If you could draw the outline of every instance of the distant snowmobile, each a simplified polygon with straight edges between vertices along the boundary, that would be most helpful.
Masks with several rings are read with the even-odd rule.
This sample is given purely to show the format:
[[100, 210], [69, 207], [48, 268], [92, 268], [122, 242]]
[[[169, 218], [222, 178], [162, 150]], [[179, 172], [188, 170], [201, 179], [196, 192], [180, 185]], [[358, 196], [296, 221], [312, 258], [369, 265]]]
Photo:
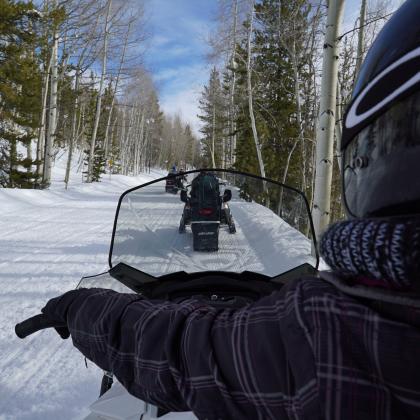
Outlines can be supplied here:
[[218, 251], [218, 238], [220, 225], [227, 225], [230, 233], [236, 233], [236, 227], [229, 207], [227, 203], [232, 197], [232, 191], [226, 188], [222, 196], [218, 187], [221, 185], [218, 179], [211, 173], [202, 172], [192, 181], [190, 196], [188, 196], [188, 189], [181, 190], [181, 199], [185, 204], [179, 227], [179, 233], [185, 233], [187, 225], [190, 225], [193, 233], [193, 249], [196, 251]]
[[165, 192], [175, 194], [175, 196], [178, 192], [178, 191], [183, 189], [184, 185], [182, 183], [186, 181], [186, 178], [184, 174], [184, 172], [170, 172], [167, 178], [166, 179], [165, 188]]
[[[126, 293], [141, 293], [143, 297], [170, 300], [187, 298], [192, 296], [218, 308], [240, 308], [279, 289], [290, 280], [317, 272], [319, 257], [311, 255], [311, 249], [317, 250], [314, 231], [308, 201], [302, 192], [277, 182], [252, 175], [228, 170], [212, 169], [212, 175], [206, 170], [189, 171], [184, 175], [192, 176], [199, 175], [192, 181], [190, 196], [184, 187], [181, 191], [181, 200], [169, 194], [162, 194], [162, 189], [174, 174], [125, 191], [120, 198], [115, 219], [109, 256], [110, 270], [105, 274], [83, 278], [77, 286], [82, 288], [100, 287]], [[198, 420], [191, 412], [171, 413], [164, 408], [147, 403], [129, 394], [120, 383], [113, 384], [113, 372], [104, 372], [99, 399], [90, 406], [91, 413], [84, 420], [130, 420], [135, 419]], [[43, 328], [60, 327], [44, 315], [37, 315], [15, 326], [16, 335], [23, 338]], [[214, 252], [197, 252], [191, 247], [187, 232], [181, 235], [177, 232], [189, 224], [196, 233], [205, 232], [195, 244], [194, 248], [213, 246]], [[215, 239], [203, 227], [212, 222], [217, 226], [217, 247]], [[232, 204], [238, 229], [235, 235], [236, 228], [227, 204], [233, 197]], [[219, 229], [220, 224], [226, 224], [229, 229]], [[220, 185], [228, 186], [221, 195]], [[183, 211], [183, 217], [179, 226], [179, 214]]]

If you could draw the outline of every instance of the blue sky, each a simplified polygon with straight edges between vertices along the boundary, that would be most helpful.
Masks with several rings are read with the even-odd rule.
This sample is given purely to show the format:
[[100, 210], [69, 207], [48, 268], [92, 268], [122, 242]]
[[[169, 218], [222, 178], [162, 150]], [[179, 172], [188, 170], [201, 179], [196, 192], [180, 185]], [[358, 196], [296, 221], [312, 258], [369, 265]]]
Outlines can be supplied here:
[[[162, 109], [167, 113], [172, 114], [179, 113], [185, 121], [189, 121], [197, 135], [200, 124], [196, 116], [198, 112], [198, 101], [203, 85], [207, 83], [209, 75], [209, 65], [206, 60], [206, 53], [208, 49], [207, 40], [211, 31], [215, 29], [215, 18], [217, 11], [218, 0], [146, 0], [146, 14], [148, 18], [148, 26], [152, 35], [145, 56], [146, 65], [152, 73], [159, 92]], [[359, 10], [361, 0], [346, 0], [343, 31], [352, 27]], [[402, 0], [390, 0], [391, 4], [396, 5], [400, 4]]]
[[208, 49], [207, 40], [214, 23], [214, 17], [217, 10], [217, 0], [148, 0], [146, 4], [146, 13], [149, 19], [149, 25], [152, 35], [145, 56], [146, 65], [151, 70], [155, 82], [160, 94], [161, 105], [164, 111], [171, 114], [180, 113], [184, 119], [191, 123], [197, 133], [199, 124], [196, 115], [198, 111], [197, 105], [201, 89], [206, 82], [209, 74], [209, 66], [206, 60], [206, 53]]

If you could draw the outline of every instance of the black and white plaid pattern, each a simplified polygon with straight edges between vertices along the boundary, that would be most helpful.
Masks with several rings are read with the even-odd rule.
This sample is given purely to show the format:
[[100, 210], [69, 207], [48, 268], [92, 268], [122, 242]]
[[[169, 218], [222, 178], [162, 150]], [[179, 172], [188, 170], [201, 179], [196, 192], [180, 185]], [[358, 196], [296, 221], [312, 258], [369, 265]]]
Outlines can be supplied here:
[[240, 310], [215, 309], [195, 299], [177, 303], [145, 300], [134, 294], [122, 294], [102, 289], [83, 289], [69, 292], [48, 302], [43, 311], [54, 319], [67, 321], [74, 344], [82, 353], [103, 369], [113, 372], [131, 394], [157, 405], [178, 411], [191, 410], [201, 419], [271, 419], [385, 420], [420, 419], [420, 360], [417, 349], [420, 342], [420, 312], [412, 308], [386, 305], [386, 312], [342, 293], [329, 283], [314, 277], [291, 282], [282, 289]]

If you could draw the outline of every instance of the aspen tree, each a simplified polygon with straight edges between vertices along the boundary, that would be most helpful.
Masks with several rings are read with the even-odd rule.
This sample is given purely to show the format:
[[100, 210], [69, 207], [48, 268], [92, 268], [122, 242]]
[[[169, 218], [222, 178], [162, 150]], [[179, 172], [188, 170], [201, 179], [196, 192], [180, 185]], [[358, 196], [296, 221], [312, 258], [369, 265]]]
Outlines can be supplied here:
[[251, 64], [251, 59], [252, 53], [251, 42], [253, 31], [254, 10], [255, 0], [251, 0], [251, 5], [247, 42], [247, 61], [246, 65], [247, 77], [247, 88], [248, 102], [249, 114], [251, 122], [252, 131], [257, 155], [260, 173], [262, 177], [266, 177], [265, 172], [264, 164], [261, 151], [261, 147], [258, 136], [255, 120], [253, 105], [253, 99], [252, 80], [251, 75], [252, 71]]
[[112, 0], [108, 0], [106, 10], [105, 20], [104, 27], [103, 44], [102, 59], [102, 68], [96, 105], [96, 109], [93, 130], [90, 142], [90, 148], [89, 157], [87, 178], [87, 182], [92, 182], [93, 167], [96, 139], [99, 123], [101, 112], [101, 106], [103, 93], [103, 89], [104, 81], [107, 67], [107, 63], [108, 43], [110, 18], [110, 12], [112, 4]]
[[344, 7], [344, 0], [329, 0], [326, 27], [324, 47], [322, 79], [321, 84], [321, 93], [318, 126], [317, 132], [316, 157], [316, 169], [315, 179], [313, 212], [314, 226], [318, 238], [328, 225], [330, 218], [331, 187], [333, 158], [333, 146], [335, 119], [336, 97], [338, 62], [338, 39]]

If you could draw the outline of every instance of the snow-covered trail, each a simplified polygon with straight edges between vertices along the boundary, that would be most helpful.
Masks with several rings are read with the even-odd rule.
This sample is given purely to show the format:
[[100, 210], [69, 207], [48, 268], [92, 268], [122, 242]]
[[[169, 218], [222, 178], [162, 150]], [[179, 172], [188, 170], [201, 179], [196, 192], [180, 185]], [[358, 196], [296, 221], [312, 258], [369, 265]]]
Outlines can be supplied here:
[[[54, 331], [43, 331], [21, 341], [14, 335], [14, 325], [25, 318], [37, 314], [49, 299], [76, 287], [81, 277], [106, 271], [112, 230], [118, 198], [123, 191], [164, 175], [158, 171], [135, 178], [114, 175], [111, 180], [106, 175], [101, 183], [85, 184], [72, 182], [68, 192], [63, 189], [63, 172], [58, 165], [55, 169], [55, 180], [48, 191], [0, 189], [0, 420], [59, 420], [82, 419], [88, 414], [87, 408], [98, 396], [102, 372], [89, 361], [87, 370], [82, 355], [74, 348], [69, 340], [62, 341]], [[281, 273], [310, 259], [310, 243], [306, 238], [268, 209], [258, 204], [240, 199], [235, 189], [230, 203], [237, 230], [236, 234], [230, 234], [224, 225], [219, 234], [219, 249], [218, 253], [192, 252], [192, 233], [189, 226], [185, 234], [179, 234], [178, 228], [183, 206], [179, 196], [165, 193], [162, 182], [131, 196], [126, 204], [121, 241], [114, 249], [119, 251], [120, 259], [152, 274], [159, 275], [176, 271], [226, 270], [240, 272], [246, 269], [272, 275]]]
[[112, 228], [118, 197], [124, 190], [163, 175], [156, 172], [136, 178], [113, 176], [111, 181], [107, 176], [101, 183], [87, 185], [73, 184], [67, 192], [60, 184], [54, 183], [49, 191], [0, 189], [0, 415], [0, 419], [67, 419], [82, 418], [87, 412], [80, 411], [97, 398], [101, 376], [100, 370], [89, 362], [87, 370], [83, 358], [73, 347], [69, 340], [63, 341], [52, 331], [41, 332], [22, 341], [14, 335], [14, 325], [25, 318], [38, 313], [48, 299], [75, 287], [83, 275], [97, 274], [107, 269], [107, 260]]

